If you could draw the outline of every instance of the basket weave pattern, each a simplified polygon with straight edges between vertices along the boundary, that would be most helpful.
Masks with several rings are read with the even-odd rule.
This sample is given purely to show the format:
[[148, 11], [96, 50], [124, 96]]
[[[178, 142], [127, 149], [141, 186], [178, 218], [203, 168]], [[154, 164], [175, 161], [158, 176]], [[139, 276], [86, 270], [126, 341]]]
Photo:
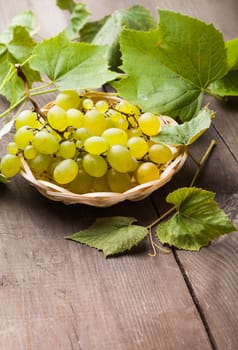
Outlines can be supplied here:
[[[35, 187], [41, 194], [50, 199], [56, 201], [61, 201], [66, 204], [85, 204], [100, 207], [108, 207], [125, 200], [136, 201], [141, 200], [170, 181], [174, 174], [180, 170], [186, 161], [187, 155], [186, 150], [178, 148], [178, 151], [176, 156], [161, 173], [159, 179], [135, 186], [122, 193], [106, 192], [97, 192], [82, 194], [77, 194], [51, 182], [36, 178], [24, 158], [21, 158], [21, 166], [22, 164], [21, 174], [29, 184]], [[112, 94], [97, 92], [93, 93], [87, 93], [86, 95], [95, 101], [104, 98], [112, 105], [121, 100], [120, 98]], [[176, 123], [174, 119], [166, 116], [160, 116], [161, 125], [175, 125]], [[47, 112], [54, 103], [53, 101], [42, 108], [42, 112]]]

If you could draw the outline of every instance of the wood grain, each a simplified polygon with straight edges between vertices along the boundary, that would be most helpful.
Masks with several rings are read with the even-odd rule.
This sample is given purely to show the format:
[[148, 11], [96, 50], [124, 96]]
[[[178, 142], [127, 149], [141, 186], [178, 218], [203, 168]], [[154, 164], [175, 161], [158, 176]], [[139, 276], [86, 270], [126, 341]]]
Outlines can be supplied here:
[[[136, 203], [125, 202], [110, 208], [95, 208], [83, 205], [68, 206], [48, 200], [24, 182], [20, 176], [5, 186], [1, 186], [0, 207], [0, 349], [15, 350], [66, 350], [70, 349], [91, 350], [179, 350], [236, 349], [238, 341], [236, 329], [237, 321], [237, 233], [223, 237], [198, 253], [178, 252], [168, 254], [160, 252], [154, 258], [147, 256], [151, 246], [147, 240], [127, 254], [104, 260], [102, 253], [79, 244], [65, 240], [64, 236], [86, 227], [98, 216], [126, 215], [136, 217], [139, 224], [148, 225], [157, 215], [157, 211], [165, 210], [164, 197], [171, 189], [188, 184], [194, 171], [194, 164], [189, 160], [183, 171], [176, 175], [171, 183], [155, 193], [152, 197]], [[237, 224], [238, 185], [237, 180], [237, 105], [235, 101], [227, 106], [211, 100], [212, 105], [218, 112], [213, 128], [192, 151], [199, 157], [212, 138], [216, 138], [218, 144], [200, 178], [198, 185], [217, 192], [218, 202]], [[95, 20], [115, 10], [137, 4], [145, 5], [156, 17], [156, 6], [181, 11], [213, 23], [222, 31], [227, 40], [237, 35], [237, 5], [235, 0], [221, 1], [186, 1], [164, 0], [116, 1], [102, 0], [98, 2], [89, 0], [85, 3]], [[28, 8], [35, 11], [41, 34], [46, 37], [58, 33], [67, 23], [68, 15], [57, 8], [53, 0], [34, 1], [30, 0], [8, 0], [2, 7], [0, 29], [3, 30], [13, 16]], [[40, 104], [45, 104], [48, 96], [39, 98]]]
[[84, 206], [65, 207], [63, 204], [50, 202], [28, 187], [19, 179], [17, 184], [11, 184], [1, 198], [0, 208], [4, 225], [1, 229], [1, 264], [0, 293], [1, 333], [0, 344], [1, 348], [14, 349], [42, 349], [42, 341], [44, 341], [44, 349], [50, 350], [54, 345], [59, 349], [129, 349], [181, 349], [185, 347], [199, 349], [198, 344], [202, 344], [203, 349], [211, 349], [207, 336], [179, 269], [172, 254], [160, 254], [155, 258], [148, 257], [148, 244], [143, 244], [130, 254], [112, 259], [104, 259], [100, 253], [89, 248], [63, 239], [65, 235], [87, 226], [97, 215], [135, 215], [143, 225], [154, 219], [154, 211], [149, 200], [132, 204], [116, 206], [112, 209], [100, 210]]
[[[237, 310], [237, 301], [238, 289], [235, 275], [238, 268], [238, 253], [237, 249], [238, 237], [237, 232], [231, 235], [227, 235], [212, 243], [208, 248], [204, 248], [198, 253], [176, 251], [177, 260], [202, 318], [207, 328], [214, 349], [237, 349], [238, 337], [235, 328], [238, 323]], [[238, 221], [238, 142], [237, 138], [238, 122], [237, 116], [238, 106], [236, 97], [225, 102], [220, 102], [210, 97], [206, 97], [203, 103], [209, 103], [209, 107], [217, 112], [213, 123], [213, 127], [192, 149], [194, 155], [199, 159], [212, 138], [216, 140], [217, 145], [211, 156], [196, 185], [215, 192], [219, 206], [227, 213], [237, 227]], [[223, 33], [226, 40], [232, 39], [238, 35], [235, 17], [238, 9], [238, 5], [235, 1], [221, 2], [216, 2], [216, 6], [211, 2], [203, 1], [192, 5], [192, 2], [188, 8], [181, 9], [194, 16], [215, 24]], [[163, 190], [167, 193], [179, 183], [183, 186], [188, 185], [192, 177], [194, 165], [190, 161], [180, 174]], [[229, 26], [225, 19], [229, 17]]]

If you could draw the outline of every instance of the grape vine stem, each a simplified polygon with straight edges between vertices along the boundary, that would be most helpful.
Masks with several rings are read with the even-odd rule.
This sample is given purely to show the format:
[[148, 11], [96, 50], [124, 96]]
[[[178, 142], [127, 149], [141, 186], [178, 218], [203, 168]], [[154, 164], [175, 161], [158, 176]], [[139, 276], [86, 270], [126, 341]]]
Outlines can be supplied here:
[[29, 84], [27, 79], [24, 73], [20, 64], [15, 64], [15, 67], [17, 71], [18, 76], [23, 80], [24, 84], [25, 92], [28, 99], [31, 103], [33, 106], [34, 110], [36, 113], [44, 118], [45, 118], [45, 116], [41, 111], [41, 110], [38, 105], [35, 101], [31, 96], [29, 88]]

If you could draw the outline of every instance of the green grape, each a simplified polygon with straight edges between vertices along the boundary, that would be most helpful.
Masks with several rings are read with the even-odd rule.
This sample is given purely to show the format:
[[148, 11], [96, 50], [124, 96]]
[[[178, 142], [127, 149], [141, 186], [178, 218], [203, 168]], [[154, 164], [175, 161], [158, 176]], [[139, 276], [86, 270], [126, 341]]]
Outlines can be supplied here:
[[120, 118], [122, 117], [122, 115], [119, 111], [113, 110], [115, 109], [110, 108], [107, 113], [107, 114], [112, 121], [115, 122]]
[[51, 127], [56, 130], [61, 131], [65, 130], [68, 125], [68, 121], [67, 117], [66, 112], [64, 109], [57, 105], [56, 105], [52, 107], [51, 107], [48, 112], [47, 115], [48, 122]]
[[35, 149], [32, 145], [28, 145], [28, 147], [27, 145], [23, 152], [25, 160], [26, 159], [32, 159], [36, 157], [37, 153]]
[[47, 131], [52, 135], [53, 135], [58, 142], [62, 141], [64, 139], [64, 135], [63, 137], [62, 133], [60, 133], [50, 127], [48, 123], [47, 125], [46, 123], [45, 128], [43, 128], [40, 130], [38, 131]]
[[126, 118], [122, 116], [122, 117], [119, 118], [115, 121], [114, 122], [115, 127], [120, 128], [124, 130], [127, 130], [129, 125], [129, 124]]
[[80, 169], [79, 168], [78, 173], [75, 179], [67, 185], [67, 189], [72, 192], [79, 194], [81, 194], [88, 193], [92, 191], [93, 183], [93, 177], [92, 177], [85, 172], [84, 169]]
[[124, 173], [118, 172], [112, 169], [110, 169], [107, 174], [108, 185], [109, 185], [111, 191], [114, 192], [120, 192], [118, 193], [124, 192], [130, 188], [132, 184], [130, 175], [128, 173]]
[[130, 138], [134, 136], [142, 136], [142, 131], [138, 128], [130, 128], [127, 130], [128, 138]]
[[23, 126], [28, 126], [34, 128], [36, 128], [40, 126], [40, 123], [37, 118], [37, 114], [34, 112], [30, 110], [24, 110], [17, 116], [15, 122], [15, 126], [16, 130], [17, 130]]
[[7, 145], [7, 151], [9, 154], [13, 154], [13, 155], [17, 154], [19, 150], [17, 144], [14, 142], [9, 142]]
[[74, 142], [72, 141], [67, 140], [60, 143], [58, 151], [58, 155], [64, 158], [73, 158], [75, 155], [76, 151], [76, 147]]
[[94, 109], [87, 111], [85, 115], [85, 127], [89, 129], [92, 133], [94, 135], [101, 135], [104, 130], [106, 129], [107, 123], [106, 118], [105, 118], [103, 113], [100, 112], [95, 109]]
[[105, 130], [102, 134], [102, 137], [107, 141], [110, 146], [115, 145], [115, 144], [126, 145], [128, 138], [127, 133], [123, 130], [119, 128], [117, 128], [113, 127], [115, 128], [110, 128]]
[[132, 105], [132, 112], [136, 119], [138, 119], [138, 118], [141, 114], [141, 112], [138, 106], [134, 105]]
[[100, 112], [104, 113], [108, 111], [109, 106], [107, 101], [105, 100], [100, 100], [96, 102], [95, 106], [96, 110], [98, 110]]
[[109, 192], [110, 190], [107, 179], [107, 172], [104, 176], [96, 178], [94, 178], [92, 186], [93, 187], [93, 191], [96, 192]]
[[144, 138], [143, 137], [135, 136], [133, 137], [132, 137], [128, 140], [127, 147], [129, 148], [131, 155], [137, 159], [140, 159], [144, 157], [148, 150], [148, 144]]
[[43, 154], [37, 154], [35, 158], [29, 160], [29, 165], [31, 169], [33, 172], [34, 173], [38, 175], [42, 174], [43, 172], [47, 170], [51, 163], [52, 159], [53, 158], [49, 155]]
[[119, 172], [125, 173], [130, 172], [133, 166], [133, 161], [132, 156], [130, 152], [125, 146], [121, 145], [114, 145], [108, 150], [107, 155], [107, 159], [111, 167], [115, 170]]
[[91, 154], [97, 154], [99, 155], [107, 151], [109, 147], [109, 145], [105, 138], [101, 136], [92, 136], [85, 140], [84, 147], [85, 151]]
[[61, 161], [55, 166], [53, 173], [53, 178], [57, 183], [62, 184], [66, 184], [72, 182], [76, 177], [78, 173], [78, 167], [77, 162], [71, 159], [65, 159]]
[[11, 154], [7, 154], [3, 156], [0, 163], [0, 168], [2, 175], [8, 178], [15, 176], [20, 170], [20, 168], [21, 164], [20, 159], [17, 155]]
[[126, 117], [124, 116], [119, 112], [115, 110], [111, 109], [109, 109], [108, 114], [109, 119], [112, 123], [114, 127], [120, 128], [124, 130], [127, 130], [128, 126], [129, 125]]
[[82, 103], [83, 108], [86, 110], [90, 110], [94, 107], [94, 103], [92, 99], [88, 98], [85, 98]]
[[104, 175], [107, 171], [107, 164], [105, 160], [102, 156], [98, 155], [90, 154], [86, 154], [83, 158], [82, 164], [85, 171], [90, 175], [94, 177], [100, 177]]
[[173, 156], [173, 154], [171, 150], [167, 145], [161, 144], [154, 144], [150, 146], [149, 151], [149, 159], [154, 162], [160, 164], [162, 164], [172, 160]]
[[111, 128], [115, 127], [115, 124], [112, 119], [108, 116], [106, 116], [105, 120], [106, 118], [106, 126], [105, 130]]
[[139, 126], [143, 133], [147, 135], [148, 136], [153, 136], [158, 134], [160, 130], [160, 122], [159, 118], [155, 114], [148, 112], [141, 114], [139, 118], [138, 119]]
[[87, 128], [86, 127], [83, 127], [76, 129], [74, 134], [74, 138], [75, 140], [79, 140], [83, 142], [88, 138], [92, 136], [92, 132]]
[[17, 130], [14, 136], [14, 142], [17, 144], [18, 148], [23, 150], [32, 140], [34, 137], [34, 135], [33, 130], [32, 130], [27, 126], [23, 126]]
[[77, 92], [73, 90], [67, 90], [60, 92], [57, 96], [55, 102], [56, 105], [64, 109], [64, 110], [68, 110], [70, 108], [76, 108], [79, 106], [80, 102], [80, 98]]
[[68, 121], [68, 125], [69, 125], [75, 128], [79, 128], [83, 126], [84, 122], [84, 115], [80, 110], [73, 108], [71, 108], [67, 110], [66, 114]]
[[78, 156], [80, 157], [77, 157], [76, 161], [78, 165], [79, 169], [83, 169], [83, 167], [82, 163], [83, 159], [82, 156]]
[[47, 171], [51, 177], [53, 177], [53, 173], [56, 166], [57, 165], [62, 161], [62, 158], [61, 157], [53, 156], [49, 165], [47, 169]]
[[132, 166], [132, 167], [130, 171], [130, 173], [132, 173], [136, 171], [139, 166], [141, 162], [140, 162], [134, 157], [132, 157], [132, 163], [133, 161]]
[[123, 113], [128, 114], [133, 114], [134, 108], [134, 106], [132, 104], [125, 100], [121, 100], [115, 107], [116, 110]]
[[55, 136], [50, 133], [46, 130], [42, 130], [38, 132], [37, 132], [33, 138], [32, 140], [32, 144], [35, 149], [40, 153], [47, 154], [52, 154], [56, 152], [59, 148], [59, 143]]
[[158, 179], [160, 175], [160, 172], [158, 168], [154, 163], [150, 162], [144, 162], [137, 168], [136, 173], [136, 179], [139, 184], [141, 184]]

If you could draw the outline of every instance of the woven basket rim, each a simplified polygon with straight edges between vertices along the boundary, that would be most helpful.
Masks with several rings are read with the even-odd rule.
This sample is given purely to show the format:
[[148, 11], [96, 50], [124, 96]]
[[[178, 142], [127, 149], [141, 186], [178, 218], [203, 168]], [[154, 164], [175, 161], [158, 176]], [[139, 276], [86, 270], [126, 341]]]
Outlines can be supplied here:
[[[20, 173], [27, 182], [38, 190], [41, 194], [50, 199], [56, 201], [60, 201], [66, 204], [85, 204], [100, 207], [108, 207], [126, 200], [135, 201], [141, 200], [148, 196], [153, 192], [161, 187], [170, 181], [175, 173], [177, 173], [183, 166], [187, 158], [186, 147], [179, 147], [179, 153], [167, 166], [161, 173], [159, 179], [137, 185], [122, 193], [108, 192], [94, 192], [83, 194], [74, 193], [58, 185], [45, 180], [37, 179], [34, 175], [25, 159], [21, 155], [21, 171]], [[93, 98], [101, 98], [102, 96], [115, 103], [121, 100], [121, 98], [115, 94], [105, 93], [95, 91], [97, 92], [88, 92], [83, 95]], [[168, 116], [160, 116], [162, 124], [176, 125], [177, 123], [174, 119]], [[55, 103], [51, 101], [41, 108], [44, 113]]]

